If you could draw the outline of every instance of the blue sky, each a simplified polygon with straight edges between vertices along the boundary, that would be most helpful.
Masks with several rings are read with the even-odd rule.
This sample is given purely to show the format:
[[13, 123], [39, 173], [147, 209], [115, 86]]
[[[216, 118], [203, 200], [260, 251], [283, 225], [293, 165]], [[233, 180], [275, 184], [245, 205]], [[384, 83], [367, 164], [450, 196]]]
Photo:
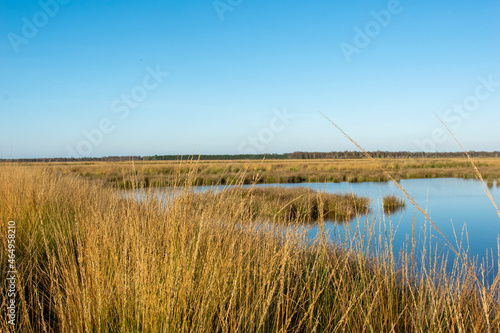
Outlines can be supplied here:
[[69, 0], [17, 1], [3, 0], [0, 5], [0, 158], [175, 154], [274, 153], [307, 151], [356, 150], [319, 112], [328, 116], [368, 150], [456, 151], [460, 148], [443, 131], [443, 127], [433, 113], [443, 118], [466, 148], [472, 150], [500, 150], [500, 19], [500, 1], [415, 1], [277, 1], [251, 0], [191, 1], [87, 1]]

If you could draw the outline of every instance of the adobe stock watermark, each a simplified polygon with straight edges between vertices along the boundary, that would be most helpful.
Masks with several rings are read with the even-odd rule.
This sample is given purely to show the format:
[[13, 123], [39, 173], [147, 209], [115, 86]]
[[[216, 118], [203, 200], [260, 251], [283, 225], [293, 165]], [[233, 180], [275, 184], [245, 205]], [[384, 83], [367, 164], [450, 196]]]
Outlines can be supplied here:
[[387, 8], [379, 11], [371, 11], [372, 20], [368, 21], [363, 28], [356, 26], [354, 28], [355, 35], [352, 44], [345, 42], [339, 44], [341, 50], [347, 63], [351, 63], [353, 55], [359, 55], [363, 49], [369, 46], [372, 40], [378, 36], [382, 31], [382, 29], [387, 27], [391, 23], [394, 16], [401, 13], [404, 9], [399, 0], [390, 0], [387, 4]]
[[[155, 69], [149, 66], [145, 68], [146, 74], [143, 78], [141, 84], [135, 86], [131, 89], [129, 94], [123, 94], [117, 99], [112, 102], [110, 106], [111, 111], [117, 116], [119, 120], [123, 121], [128, 118], [132, 111], [139, 107], [140, 103], [146, 100], [150, 92], [158, 88], [169, 74], [161, 70], [158, 64]], [[89, 130], [85, 129], [81, 132], [84, 137], [73, 147], [66, 145], [67, 157], [87, 157], [93, 152], [94, 148], [102, 144], [106, 135], [111, 134], [116, 128], [116, 122], [109, 118], [102, 118], [99, 122], [97, 127]]]
[[[490, 75], [486, 78], [482, 76], [478, 77], [479, 84], [475, 88], [474, 93], [464, 98], [461, 103], [456, 103], [450, 108], [445, 111], [441, 118], [448, 128], [455, 130], [459, 129], [462, 125], [464, 120], [470, 117], [473, 112], [477, 111], [481, 104], [492, 96], [500, 85], [500, 81], [494, 81], [493, 75]], [[449, 133], [442, 128], [438, 127], [433, 129], [430, 135], [430, 138], [414, 141], [421, 151], [436, 151], [436, 146], [445, 142], [449, 137], [447, 134]]]
[[16, 283], [17, 278], [16, 259], [16, 221], [9, 221], [7, 224], [7, 249], [8, 265], [6, 270], [7, 272], [7, 276], [6, 280], [7, 284], [7, 313], [6, 315], [8, 324], [14, 326], [16, 325], [16, 315], [17, 311], [16, 298], [17, 294]]
[[69, 3], [73, 0], [41, 0], [38, 2], [40, 10], [34, 13], [31, 18], [21, 17], [22, 25], [20, 33], [9, 32], [7, 36], [12, 48], [16, 54], [20, 52], [20, 46], [28, 44], [30, 40], [36, 37], [41, 29], [45, 27], [49, 23], [50, 19], [55, 17], [59, 12], [61, 6]]
[[290, 120], [295, 118], [295, 115], [287, 112], [286, 108], [280, 111], [275, 109], [273, 112], [275, 116], [271, 118], [267, 127], [263, 128], [255, 135], [248, 136], [246, 140], [239, 145], [237, 149], [239, 154], [254, 154], [260, 152], [264, 152], [269, 145], [274, 139], [276, 134], [280, 133], [285, 130], [288, 125], [290, 124]]
[[221, 21], [224, 21], [226, 12], [231, 12], [243, 2], [243, 0], [217, 0], [212, 2], [212, 4], [218, 16]]

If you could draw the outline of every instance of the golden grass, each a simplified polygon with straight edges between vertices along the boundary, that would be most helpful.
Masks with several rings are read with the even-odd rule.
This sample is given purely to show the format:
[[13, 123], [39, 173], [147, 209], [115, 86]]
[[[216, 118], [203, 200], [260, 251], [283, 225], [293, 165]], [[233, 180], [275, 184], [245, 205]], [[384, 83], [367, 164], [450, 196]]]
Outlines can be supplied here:
[[[217, 201], [204, 209], [196, 210], [194, 198], [187, 188], [183, 194], [172, 197], [164, 195], [168, 208], [159, 202], [151, 188], [141, 202], [116, 193], [115, 189], [84, 179], [71, 172], [63, 176], [59, 170], [37, 166], [2, 165], [0, 169], [0, 216], [3, 222], [16, 220], [16, 261], [18, 273], [18, 330], [25, 332], [237, 332], [335, 332], [340, 331], [359, 332], [422, 331], [477, 332], [500, 331], [499, 285], [478, 286], [475, 277], [477, 267], [473, 262], [466, 267], [456, 260], [452, 275], [446, 275], [443, 268], [447, 259], [437, 255], [428, 239], [419, 258], [414, 236], [399, 259], [393, 257], [391, 232], [382, 233], [387, 238], [379, 239], [374, 232], [375, 228], [391, 230], [383, 216], [377, 221], [360, 221], [358, 226], [367, 237], [343, 244], [342, 248], [326, 242], [324, 233], [317, 243], [310, 244], [299, 229], [289, 228], [287, 233], [255, 223], [243, 202], [234, 201], [234, 193], [228, 191], [217, 197]], [[6, 306], [6, 283], [1, 286], [1, 308]], [[1, 248], [7, 248], [6, 231], [0, 235]], [[0, 262], [7, 263], [6, 251], [0, 251]], [[6, 320], [1, 320], [0, 331], [9, 330]], [[425, 268], [420, 275], [416, 270], [416, 261]], [[0, 270], [0, 278], [5, 282], [6, 270]], [[137, 184], [134, 174], [125, 181]], [[379, 253], [376, 259], [369, 254]]]

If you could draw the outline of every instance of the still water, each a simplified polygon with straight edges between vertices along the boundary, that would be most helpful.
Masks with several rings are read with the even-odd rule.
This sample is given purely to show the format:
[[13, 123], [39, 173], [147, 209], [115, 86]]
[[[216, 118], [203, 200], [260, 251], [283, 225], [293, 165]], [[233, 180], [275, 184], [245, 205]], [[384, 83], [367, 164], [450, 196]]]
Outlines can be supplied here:
[[[400, 184], [417, 203], [422, 209], [426, 210], [428, 215], [450, 242], [455, 246], [456, 242], [453, 227], [459, 239], [463, 227], [466, 228], [469, 248], [469, 256], [482, 256], [486, 254], [486, 249], [492, 249], [497, 253], [497, 241], [500, 234], [500, 218], [491, 202], [488, 198], [482, 185], [479, 181], [450, 178], [452, 179], [425, 179], [401, 180]], [[371, 201], [371, 211], [368, 217], [370, 221], [374, 219], [379, 220], [381, 216], [382, 199], [384, 195], [393, 194], [405, 199], [407, 205], [400, 211], [392, 214], [390, 218], [394, 234], [394, 247], [402, 246], [407, 236], [412, 234], [412, 224], [415, 217], [415, 229], [416, 235], [421, 237], [425, 226], [425, 217], [404, 196], [400, 189], [393, 182], [377, 183], [361, 183], [292, 184], [281, 184], [289, 187], [302, 186], [333, 193], [337, 192], [348, 193], [369, 197]], [[346, 227], [355, 228], [357, 223], [356, 219], [346, 224], [341, 224], [331, 221], [325, 222], [325, 230], [333, 234], [337, 233]], [[489, 189], [495, 201], [500, 203], [500, 188], [494, 186]], [[431, 232], [435, 241], [444, 243], [444, 239], [434, 230], [430, 231], [429, 223], [427, 221], [427, 230]], [[309, 237], [316, 237], [319, 227], [312, 227], [308, 233]]]
[[[500, 219], [493, 205], [487, 196], [482, 183], [476, 180], [469, 180], [452, 178], [442, 179], [423, 179], [401, 180], [400, 184], [416, 202], [428, 215], [452, 245], [456, 248], [462, 237], [462, 231], [464, 227], [467, 233], [463, 238], [463, 247], [468, 249], [468, 258], [475, 257], [480, 264], [488, 257], [491, 265], [491, 258], [495, 264], [498, 259], [497, 241], [500, 236]], [[428, 242], [432, 234], [432, 245], [445, 253], [449, 251], [444, 239], [437, 231], [431, 229], [430, 225], [423, 214], [416, 209], [404, 196], [400, 189], [392, 182], [365, 182], [363, 183], [313, 183], [291, 184], [263, 184], [258, 186], [307, 187], [317, 190], [333, 193], [350, 193], [371, 198], [371, 207], [367, 221], [380, 221], [384, 219], [382, 211], [382, 198], [388, 194], [396, 195], [406, 200], [406, 206], [401, 211], [393, 213], [391, 217], [385, 216], [386, 225], [390, 223], [390, 227], [394, 235], [393, 246], [393, 251], [396, 256], [404, 247], [407, 237], [412, 235], [412, 224], [415, 219], [415, 236], [417, 243], [422, 244], [425, 229]], [[347, 223], [339, 223], [332, 221], [325, 221], [325, 230], [332, 241], [339, 241], [346, 228], [355, 229], [358, 221], [354, 219]], [[496, 183], [489, 189], [495, 202], [500, 203], [500, 188]], [[306, 227], [308, 236], [311, 240], [318, 236], [318, 225]], [[362, 226], [368, 217], [364, 216], [359, 218]], [[447, 268], [451, 269], [451, 260]], [[452, 253], [449, 259], [454, 259]], [[379, 232], [377, 226], [375, 232]], [[456, 238], [453, 230], [455, 228]]]
[[[491, 202], [488, 198], [481, 181], [450, 178], [442, 179], [423, 179], [401, 180], [400, 184], [428, 215], [454, 247], [457, 248], [457, 241], [453, 231], [453, 227], [460, 243], [462, 228], [466, 228], [467, 234], [463, 238], [463, 247], [468, 249], [468, 258], [475, 257], [480, 264], [488, 257], [491, 265], [491, 258], [495, 264], [498, 259], [497, 242], [500, 235], [500, 218]], [[394, 235], [393, 244], [393, 252], [396, 257], [407, 241], [407, 236], [411, 237], [413, 220], [415, 223], [415, 239], [420, 245], [424, 237], [424, 230], [428, 242], [432, 234], [432, 245], [444, 253], [450, 252], [444, 239], [437, 231], [431, 229], [430, 225], [422, 213], [417, 210], [404, 196], [400, 189], [393, 182], [366, 182], [362, 183], [312, 183], [290, 184], [260, 184], [256, 186], [308, 187], [317, 190], [333, 193], [353, 193], [360, 196], [365, 196], [371, 199], [371, 207], [369, 215], [358, 217], [361, 225], [368, 221], [379, 223], [383, 220]], [[340, 241], [346, 230], [354, 230], [358, 222], [357, 218], [347, 223], [340, 223], [333, 221], [325, 221], [325, 230], [331, 241], [336, 242]], [[406, 207], [389, 217], [382, 212], [382, 198], [389, 193], [406, 199]], [[317, 225], [306, 225], [308, 239], [313, 240], [318, 237], [319, 231]], [[496, 183], [489, 189], [495, 201], [500, 204], [500, 188]], [[203, 191], [208, 189], [219, 190], [224, 186], [217, 187], [193, 187], [194, 191]], [[375, 232], [380, 232], [377, 225]], [[452, 254], [449, 259], [454, 259]]]

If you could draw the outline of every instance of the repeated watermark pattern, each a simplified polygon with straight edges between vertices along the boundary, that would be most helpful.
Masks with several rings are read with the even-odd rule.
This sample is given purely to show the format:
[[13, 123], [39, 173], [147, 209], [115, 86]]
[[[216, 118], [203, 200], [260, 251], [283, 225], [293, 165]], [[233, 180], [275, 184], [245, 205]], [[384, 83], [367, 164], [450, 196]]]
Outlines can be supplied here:
[[240, 143], [237, 149], [239, 154], [253, 154], [261, 152], [264, 152], [269, 145], [274, 139], [276, 134], [283, 132], [290, 123], [290, 120], [295, 118], [295, 115], [287, 111], [285, 107], [280, 111], [275, 109], [273, 112], [275, 116], [270, 119], [268, 126], [261, 129], [256, 135], [252, 136], [248, 136], [246, 140]]
[[243, 0], [217, 0], [212, 2], [212, 4], [218, 16], [221, 21], [224, 21], [226, 13], [231, 12], [243, 2]]
[[6, 315], [8, 324], [14, 326], [15, 326], [16, 322], [16, 297], [17, 293], [16, 288], [17, 273], [16, 264], [16, 225], [15, 221], [9, 221], [7, 227], [7, 247], [8, 256], [7, 283], [7, 313]]
[[[489, 75], [486, 79], [484, 76], [477, 77], [479, 82], [474, 91], [474, 93], [465, 97], [462, 102], [453, 104], [450, 108], [445, 111], [441, 118], [447, 127], [453, 130], [457, 130], [462, 126], [464, 119], [468, 119], [472, 113], [478, 110], [481, 104], [492, 96], [500, 85], [500, 81], [494, 81], [493, 75]], [[442, 128], [436, 127], [431, 131], [430, 138], [422, 139], [416, 139], [415, 144], [423, 151], [436, 151], [437, 145], [445, 142], [449, 137], [448, 132]]]
[[[134, 86], [128, 94], [123, 94], [117, 99], [112, 102], [110, 108], [113, 113], [122, 121], [126, 120], [129, 116], [131, 112], [139, 107], [140, 103], [146, 100], [150, 92], [160, 87], [161, 84], [169, 74], [160, 70], [160, 65], [156, 65], [155, 69], [149, 66], [145, 68], [146, 74], [143, 78], [141, 84]], [[105, 136], [109, 135], [115, 131], [117, 122], [107, 117], [100, 120], [97, 127], [89, 130], [85, 129], [81, 132], [84, 138], [82, 139], [73, 147], [69, 145], [66, 145], [67, 157], [86, 157], [90, 156], [94, 149], [103, 143]]]
[[10, 32], [6, 35], [12, 48], [16, 54], [20, 52], [20, 46], [28, 44], [30, 41], [38, 35], [40, 30], [44, 28], [49, 22], [53, 18], [58, 14], [62, 5], [66, 5], [73, 0], [42, 0], [38, 2], [40, 10], [34, 13], [30, 18], [26, 17], [21, 18], [22, 25], [20, 30], [18, 33], [14, 32]]
[[390, 25], [394, 16], [401, 13], [404, 9], [399, 0], [389, 0], [386, 8], [379, 11], [371, 11], [370, 15], [373, 19], [369, 21], [361, 28], [355, 25], [354, 29], [355, 35], [352, 43], [342, 42], [339, 45], [343, 55], [347, 62], [351, 64], [353, 55], [359, 55], [361, 51], [370, 45], [373, 39], [380, 35], [383, 29]]

